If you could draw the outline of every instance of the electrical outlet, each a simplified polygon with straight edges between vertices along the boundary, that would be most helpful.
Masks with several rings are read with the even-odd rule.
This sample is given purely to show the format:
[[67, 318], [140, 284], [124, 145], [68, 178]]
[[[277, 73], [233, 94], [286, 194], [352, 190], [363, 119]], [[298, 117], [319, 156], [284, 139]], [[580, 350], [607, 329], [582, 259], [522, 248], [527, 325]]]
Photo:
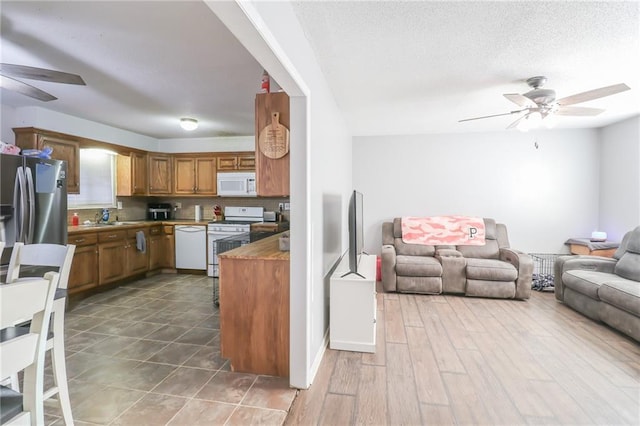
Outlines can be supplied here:
[[118, 201], [117, 204], [117, 208], [118, 210], [123, 209], [123, 205], [121, 201]]
[[288, 203], [284, 203], [284, 209], [285, 211], [289, 211], [290, 209], [290, 203], [286, 202]]
[[182, 208], [182, 204], [181, 202], [177, 202], [176, 201], [175, 206], [177, 209], [181, 209]]
[[284, 208], [284, 202], [283, 204], [282, 202], [278, 204], [279, 209], [281, 212]]

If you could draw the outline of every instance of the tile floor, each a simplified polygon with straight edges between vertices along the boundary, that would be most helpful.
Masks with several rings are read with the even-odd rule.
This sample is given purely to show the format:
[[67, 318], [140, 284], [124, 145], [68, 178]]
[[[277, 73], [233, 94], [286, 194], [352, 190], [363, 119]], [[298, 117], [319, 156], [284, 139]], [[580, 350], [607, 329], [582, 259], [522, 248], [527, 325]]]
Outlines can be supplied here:
[[[228, 361], [220, 356], [219, 323], [218, 309], [212, 304], [212, 279], [205, 276], [164, 274], [143, 279], [90, 297], [72, 305], [66, 316], [66, 348], [68, 380], [75, 425], [216, 425], [283, 424], [297, 391], [288, 387], [288, 379], [231, 372]], [[50, 400], [45, 403], [46, 424], [64, 425], [57, 402]], [[51, 368], [47, 365], [45, 383], [52, 383]]]

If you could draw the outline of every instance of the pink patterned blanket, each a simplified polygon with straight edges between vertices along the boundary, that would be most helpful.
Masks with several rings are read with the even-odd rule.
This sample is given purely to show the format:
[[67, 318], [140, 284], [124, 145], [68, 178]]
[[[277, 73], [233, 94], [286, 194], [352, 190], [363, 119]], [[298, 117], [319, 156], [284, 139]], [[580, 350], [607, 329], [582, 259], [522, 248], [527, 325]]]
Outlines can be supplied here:
[[402, 229], [402, 237], [404, 243], [411, 244], [436, 245], [485, 245], [485, 227], [483, 219], [478, 217], [456, 216], [452, 216], [410, 217], [404, 217], [401, 219]]

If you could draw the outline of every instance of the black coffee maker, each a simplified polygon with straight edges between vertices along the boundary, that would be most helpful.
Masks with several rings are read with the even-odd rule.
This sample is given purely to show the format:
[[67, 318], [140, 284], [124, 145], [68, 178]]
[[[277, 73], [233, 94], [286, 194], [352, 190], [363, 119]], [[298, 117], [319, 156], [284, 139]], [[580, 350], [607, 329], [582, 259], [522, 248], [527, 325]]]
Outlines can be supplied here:
[[149, 203], [148, 208], [147, 219], [155, 221], [166, 220], [171, 220], [171, 215], [172, 207], [170, 203]]

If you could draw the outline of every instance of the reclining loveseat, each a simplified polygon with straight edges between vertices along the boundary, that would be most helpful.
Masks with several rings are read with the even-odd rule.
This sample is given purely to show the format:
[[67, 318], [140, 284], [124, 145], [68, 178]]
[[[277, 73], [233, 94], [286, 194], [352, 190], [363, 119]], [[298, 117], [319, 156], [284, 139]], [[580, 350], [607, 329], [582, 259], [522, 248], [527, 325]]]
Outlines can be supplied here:
[[640, 225], [627, 233], [612, 258], [586, 255], [570, 256], [562, 256], [557, 259], [554, 265], [555, 280], [554, 289], [556, 299], [594, 320], [601, 321], [640, 342]]
[[395, 292], [433, 294], [445, 293], [481, 297], [513, 299], [529, 299], [531, 290], [533, 267], [533, 261], [529, 255], [510, 248], [506, 226], [487, 218], [483, 218], [485, 239], [483, 245], [443, 245], [411, 244], [403, 241], [402, 218], [396, 218], [391, 222], [385, 222], [382, 226], [382, 243], [381, 264], [382, 284], [385, 292]]

